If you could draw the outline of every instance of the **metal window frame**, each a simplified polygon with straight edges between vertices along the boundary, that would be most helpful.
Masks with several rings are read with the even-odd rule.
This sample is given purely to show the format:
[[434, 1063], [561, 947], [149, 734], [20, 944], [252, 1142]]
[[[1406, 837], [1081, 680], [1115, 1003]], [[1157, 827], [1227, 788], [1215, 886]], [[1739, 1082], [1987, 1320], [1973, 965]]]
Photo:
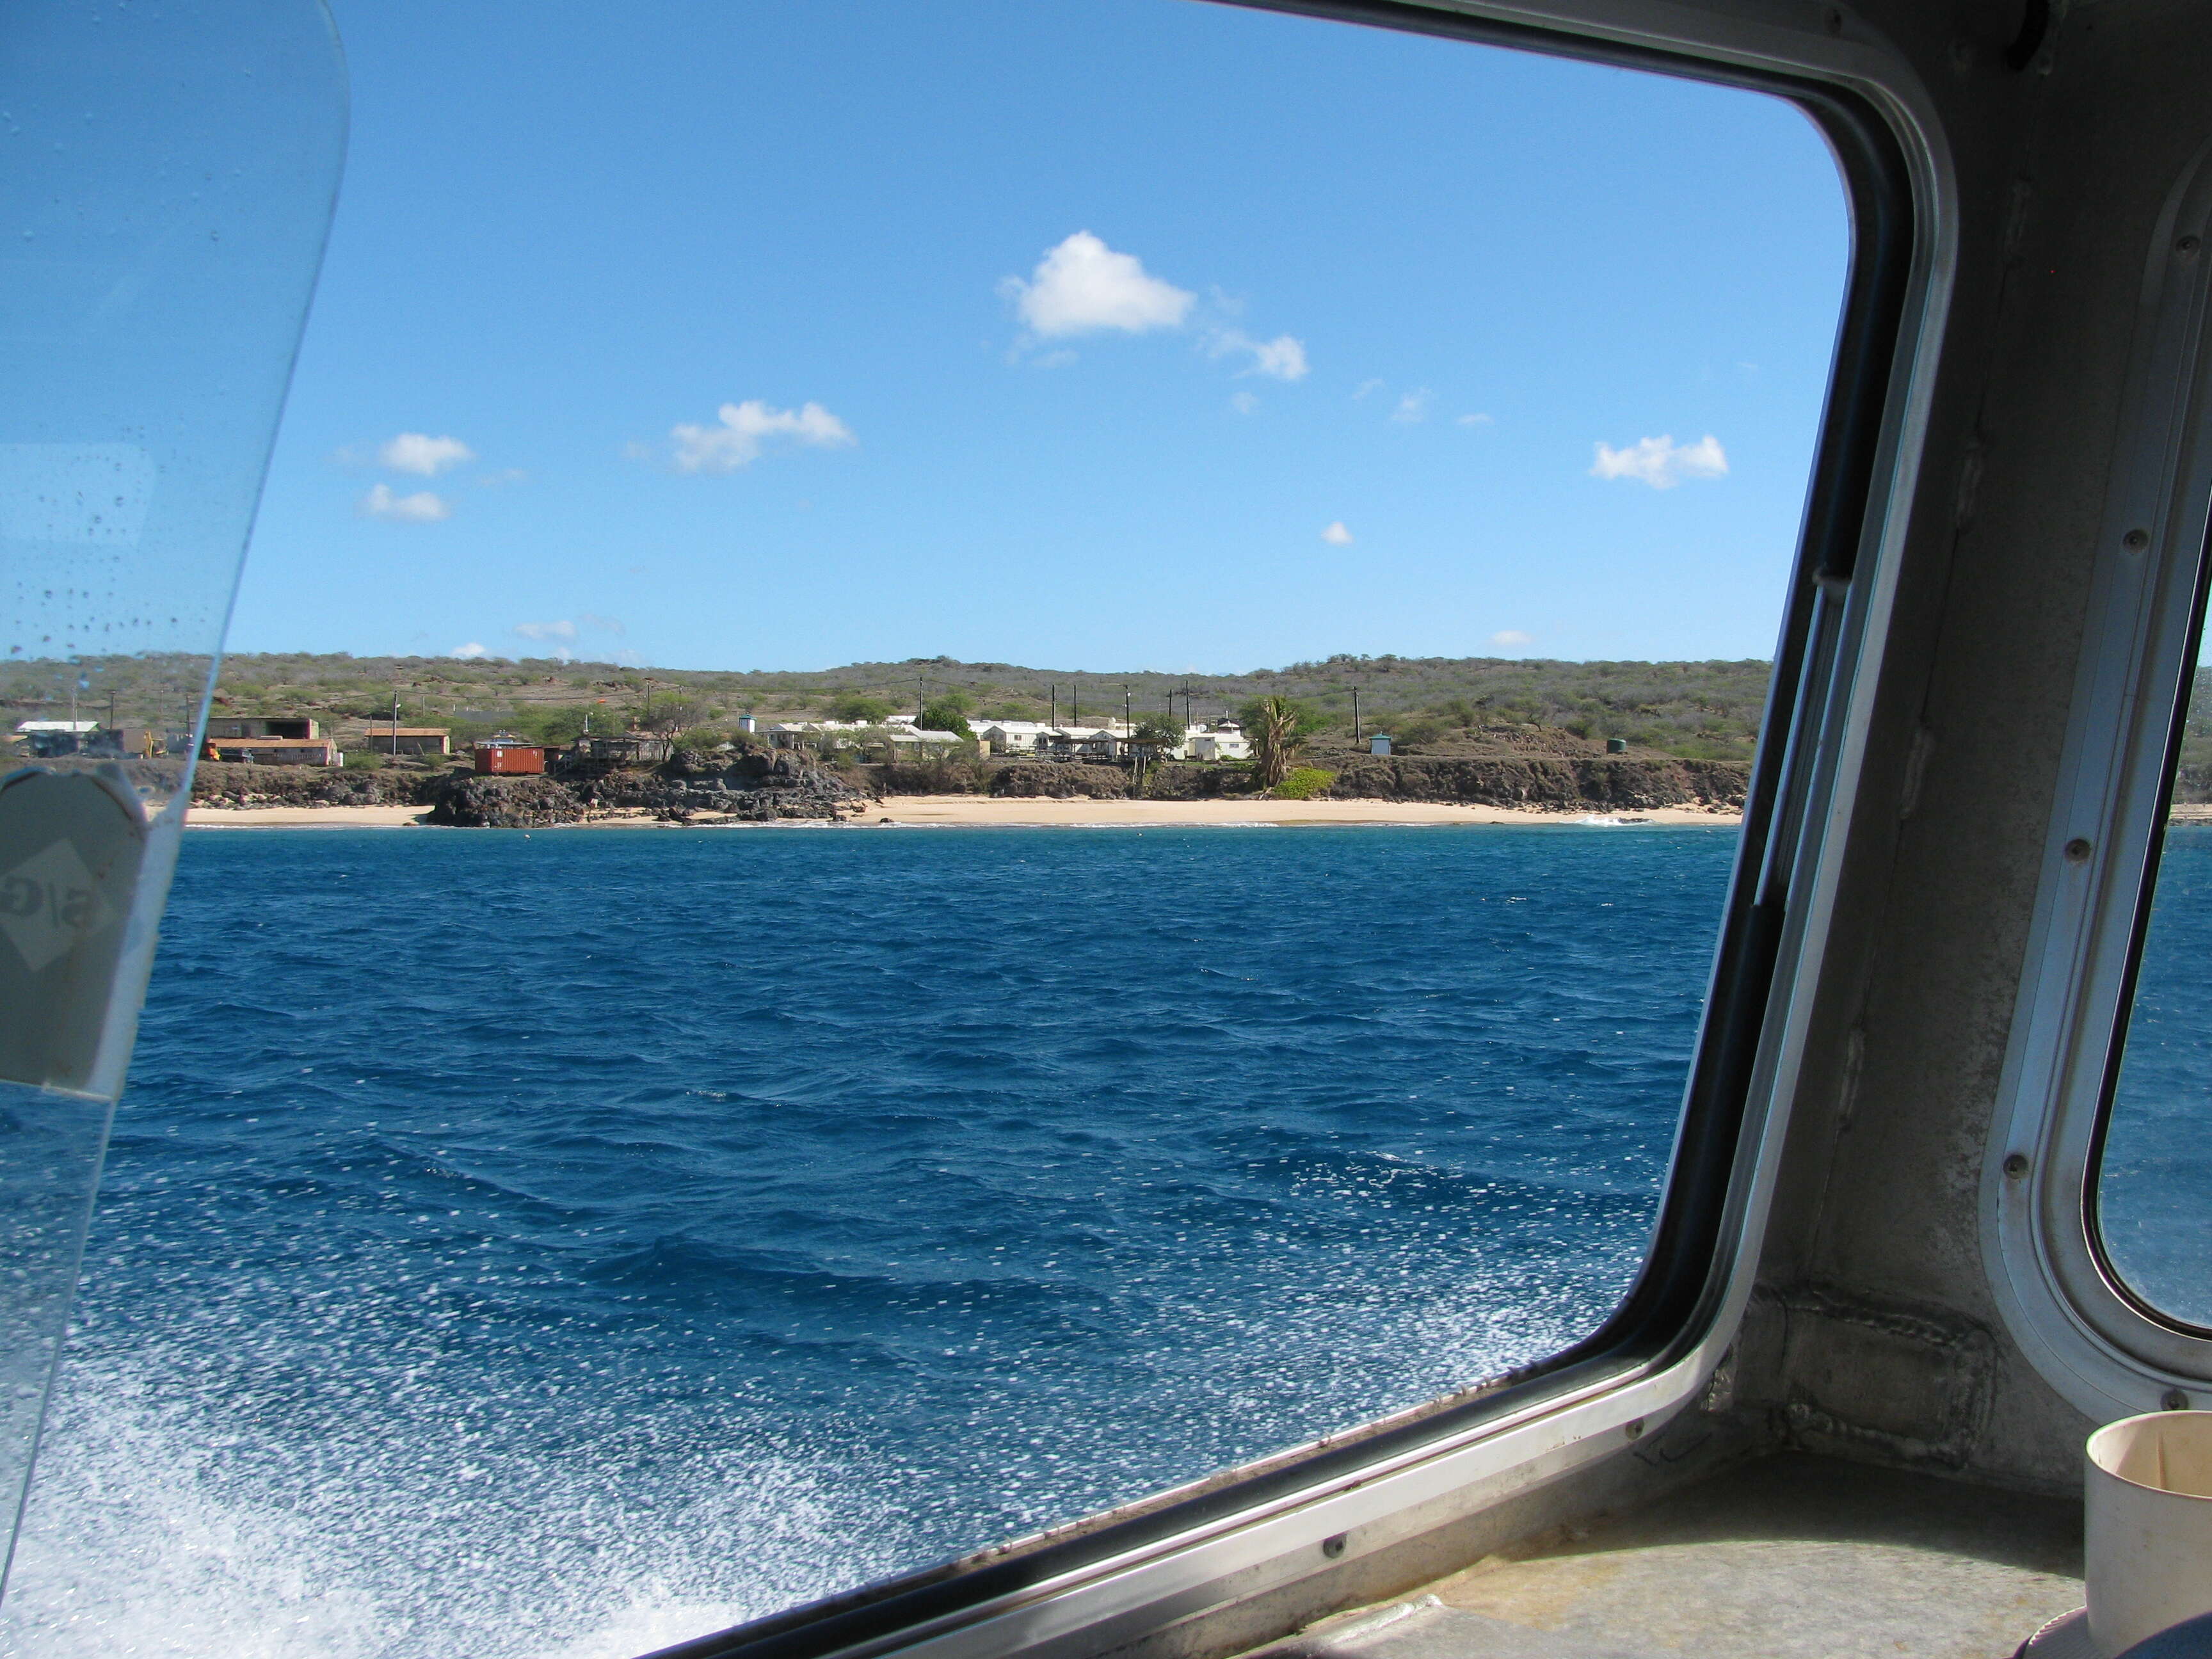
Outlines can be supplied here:
[[1729, 0], [1229, 0], [1225, 3], [1635, 68], [1775, 94], [1802, 107], [1828, 138], [1846, 189], [1854, 241], [1829, 392], [1707, 1006], [1651, 1255], [1626, 1301], [1598, 1333], [1548, 1361], [1314, 1444], [1042, 1534], [659, 1650], [661, 1659], [817, 1659], [902, 1651], [957, 1659], [1022, 1652], [1090, 1653], [1338, 1566], [1489, 1507], [1619, 1450], [1698, 1398], [1727, 1351], [1748, 1301], [1828, 930], [1919, 457], [1954, 262], [1954, 184], [1931, 102], [1905, 58], [1844, 6], [1792, 0], [1750, 11]]
[[1999, 1093], [1999, 1121], [1982, 1170], [1982, 1237], [1985, 1262], [2002, 1318], [2038, 1370], [2071, 1403], [2097, 1421], [2197, 1402], [2212, 1394], [2212, 1335], [2161, 1315], [2125, 1287], [2106, 1258], [2096, 1229], [2094, 1186], [2163, 837], [2179, 735], [2212, 551], [2212, 137], [2207, 137], [2171, 188], [2146, 252], [2118, 443], [2104, 505], [2058, 789], [2039, 874], [2036, 908]]

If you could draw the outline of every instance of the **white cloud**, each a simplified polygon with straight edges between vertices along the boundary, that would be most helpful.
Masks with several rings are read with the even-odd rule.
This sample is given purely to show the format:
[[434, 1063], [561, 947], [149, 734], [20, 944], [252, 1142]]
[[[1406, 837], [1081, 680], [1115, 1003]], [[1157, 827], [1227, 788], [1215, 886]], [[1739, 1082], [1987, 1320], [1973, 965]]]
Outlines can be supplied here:
[[1364, 400], [1375, 392], [1383, 388], [1385, 383], [1381, 378], [1370, 378], [1361, 382], [1352, 393], [1353, 400]]
[[1628, 478], [1642, 482], [1656, 489], [1671, 489], [1686, 478], [1716, 478], [1727, 475], [1729, 469], [1724, 452], [1717, 439], [1709, 433], [1695, 444], [1677, 447], [1671, 436], [1645, 437], [1630, 447], [1616, 450], [1601, 441], [1595, 444], [1595, 460], [1589, 475], [1604, 479]]
[[1333, 545], [1343, 546], [1351, 544], [1355, 539], [1344, 523], [1340, 520], [1332, 522], [1321, 533], [1321, 539]]
[[586, 626], [619, 635], [626, 635], [626, 624], [620, 619], [586, 612], [579, 613], [579, 621]]
[[1146, 273], [1137, 257], [1111, 250], [1101, 239], [1085, 229], [1072, 234], [1046, 253], [1028, 281], [1009, 276], [1000, 283], [1000, 292], [1015, 301], [1023, 321], [1036, 336], [1050, 338], [1110, 329], [1135, 333], [1182, 325], [1196, 296]]
[[1494, 646], [1509, 647], [1527, 646], [1534, 642], [1534, 635], [1516, 629], [1504, 629], [1490, 635], [1490, 643]]
[[1392, 421], [1406, 423], [1418, 422], [1425, 419], [1434, 396], [1430, 389], [1424, 387], [1403, 394], [1399, 399], [1391, 416]]
[[1233, 352], [1249, 353], [1253, 360], [1239, 374], [1261, 374], [1288, 381], [1296, 381], [1306, 376], [1310, 368], [1303, 342], [1285, 333], [1270, 341], [1255, 340], [1237, 330], [1221, 330], [1213, 335], [1210, 349], [1211, 355], [1217, 357]]
[[482, 659], [489, 655], [486, 646], [478, 641], [471, 641], [453, 647], [447, 654], [451, 657], [467, 659]]
[[675, 467], [684, 472], [727, 472], [747, 466], [759, 456], [765, 441], [787, 438], [801, 445], [826, 447], [850, 446], [857, 441], [848, 427], [818, 403], [810, 401], [796, 410], [773, 409], [759, 399], [720, 405], [717, 426], [682, 423], [672, 428]]
[[578, 631], [574, 623], [565, 619], [544, 623], [527, 622], [515, 624], [511, 631], [523, 638], [540, 641], [550, 639], [574, 640]]
[[1456, 418], [1456, 424], [1469, 427], [1487, 427], [1494, 424], [1494, 417], [1486, 413], [1477, 412], [1462, 415]]
[[451, 516], [451, 507], [445, 500], [433, 492], [422, 491], [403, 496], [395, 495], [389, 486], [379, 482], [358, 502], [356, 511], [362, 516], [403, 523], [425, 523], [441, 521]]
[[380, 463], [388, 469], [412, 473], [428, 478], [453, 465], [476, 459], [473, 450], [463, 441], [448, 435], [434, 437], [420, 433], [401, 433], [381, 446], [377, 453]]
[[1230, 400], [1231, 406], [1239, 414], [1249, 415], [1259, 407], [1260, 399], [1250, 392], [1241, 391], [1232, 395]]

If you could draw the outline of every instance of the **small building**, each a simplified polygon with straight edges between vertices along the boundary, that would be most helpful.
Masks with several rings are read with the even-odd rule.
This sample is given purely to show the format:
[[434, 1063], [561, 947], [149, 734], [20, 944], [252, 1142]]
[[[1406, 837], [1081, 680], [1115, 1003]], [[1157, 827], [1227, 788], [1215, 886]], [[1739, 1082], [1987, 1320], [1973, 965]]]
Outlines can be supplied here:
[[1014, 720], [987, 721], [974, 726], [976, 738], [994, 755], [1036, 755], [1048, 751], [1050, 734], [1056, 729], [1046, 722]]
[[51, 758], [76, 753], [91, 747], [100, 723], [91, 720], [27, 720], [18, 723], [15, 731], [24, 739], [33, 757]]
[[913, 725], [911, 716], [893, 715], [882, 723], [830, 720], [779, 723], [768, 729], [773, 748], [791, 750], [827, 739], [826, 747], [842, 750], [887, 750], [893, 755], [933, 748], [975, 752], [984, 746], [981, 737], [964, 738], [956, 732], [921, 728]]
[[1235, 721], [1219, 721], [1210, 726], [1192, 731], [1186, 747], [1191, 757], [1199, 761], [1213, 763], [1249, 759], [1251, 752], [1249, 741]]
[[1042, 751], [1055, 761], [1112, 762], [1119, 757], [1120, 747], [1127, 733], [1110, 729], [1069, 727], [1054, 729], [1047, 734]]
[[343, 754], [329, 738], [295, 739], [281, 737], [209, 738], [204, 742], [201, 757], [225, 762], [266, 765], [337, 767], [343, 764]]
[[389, 722], [370, 726], [365, 742], [369, 752], [390, 755], [429, 755], [446, 756], [451, 753], [450, 734], [442, 727], [397, 727]]
[[586, 740], [590, 761], [619, 768], [633, 768], [656, 764], [667, 761], [672, 754], [672, 742], [669, 738], [642, 732], [627, 732], [607, 735], [592, 735]]
[[322, 736], [317, 721], [309, 717], [210, 716], [206, 722], [204, 736], [210, 739], [278, 738], [294, 740], [313, 740]]
[[757, 720], [756, 715], [750, 712], [739, 715], [737, 724], [738, 728], [741, 732], [749, 733], [756, 732], [757, 729]]
[[164, 734], [144, 726], [120, 725], [97, 732], [82, 745], [87, 752], [120, 757], [149, 758], [165, 752]]
[[1378, 733], [1371, 736], [1369, 740], [1370, 755], [1380, 757], [1389, 757], [1392, 753], [1392, 738], [1387, 734]]
[[519, 740], [495, 738], [473, 745], [474, 770], [478, 773], [507, 775], [540, 775], [545, 771], [545, 749], [541, 745], [524, 743]]
[[975, 753], [981, 752], [982, 748], [978, 739], [952, 732], [915, 727], [894, 728], [890, 735], [895, 745], [942, 749]]

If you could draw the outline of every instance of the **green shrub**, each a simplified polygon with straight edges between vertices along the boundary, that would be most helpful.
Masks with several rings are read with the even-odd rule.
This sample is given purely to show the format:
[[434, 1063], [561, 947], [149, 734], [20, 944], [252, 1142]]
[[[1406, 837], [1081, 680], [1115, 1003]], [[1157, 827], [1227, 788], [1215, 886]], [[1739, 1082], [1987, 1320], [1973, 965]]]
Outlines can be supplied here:
[[954, 691], [943, 694], [931, 700], [922, 707], [917, 717], [917, 726], [922, 730], [951, 732], [961, 737], [973, 737], [972, 730], [964, 716], [972, 702], [960, 692]]
[[343, 769], [349, 771], [362, 771], [382, 769], [386, 763], [384, 757], [370, 750], [356, 750], [348, 751], [343, 757]]
[[1294, 800], [1311, 799], [1326, 792], [1335, 781], [1336, 773], [1323, 769], [1310, 767], [1292, 769], [1270, 793], [1274, 799]]

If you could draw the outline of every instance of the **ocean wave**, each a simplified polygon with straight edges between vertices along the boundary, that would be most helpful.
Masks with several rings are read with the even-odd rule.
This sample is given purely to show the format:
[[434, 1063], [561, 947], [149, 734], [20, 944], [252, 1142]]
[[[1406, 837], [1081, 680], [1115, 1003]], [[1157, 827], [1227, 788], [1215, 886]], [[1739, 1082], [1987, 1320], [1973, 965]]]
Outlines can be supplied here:
[[1632, 1280], [1656, 1212], [1733, 836], [1379, 836], [1359, 829], [1177, 836], [1005, 830], [923, 837], [397, 836], [337, 831], [196, 839], [187, 848], [91, 1244], [86, 1287], [0, 1637], [5, 1655], [280, 1653], [314, 1659], [593, 1659], [667, 1641], [1055, 1522], [1340, 1429], [1539, 1358], [1594, 1328]]

